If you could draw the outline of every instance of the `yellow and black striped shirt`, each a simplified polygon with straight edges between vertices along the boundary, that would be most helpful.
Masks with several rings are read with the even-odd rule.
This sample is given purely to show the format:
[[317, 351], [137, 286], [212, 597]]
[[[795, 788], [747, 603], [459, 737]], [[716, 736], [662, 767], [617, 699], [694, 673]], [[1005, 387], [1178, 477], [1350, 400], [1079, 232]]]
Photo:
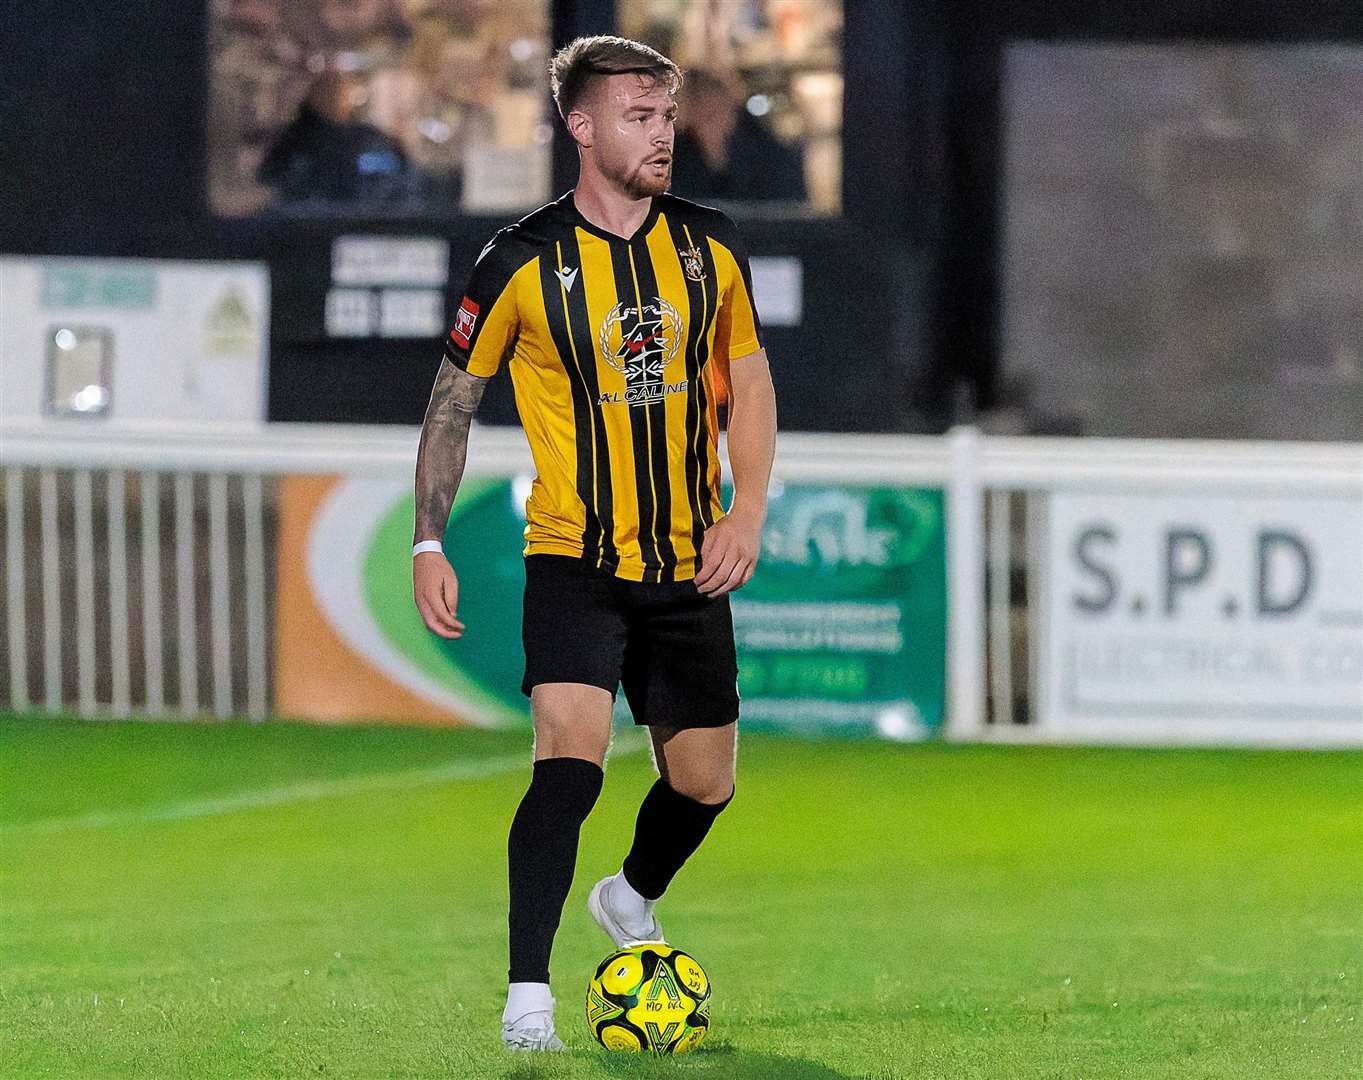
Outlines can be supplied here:
[[654, 198], [647, 218], [631, 238], [618, 237], [591, 224], [577, 209], [570, 193], [497, 233], [480, 255], [446, 343], [447, 359], [472, 374], [491, 377], [508, 358], [516, 399], [538, 473], [527, 503], [526, 552], [577, 556], [621, 578], [654, 583], [693, 578], [704, 530], [721, 517], [717, 406], [727, 386], [728, 363], [761, 349], [761, 329], [753, 301], [748, 259], [733, 223], [722, 212], [667, 195]]

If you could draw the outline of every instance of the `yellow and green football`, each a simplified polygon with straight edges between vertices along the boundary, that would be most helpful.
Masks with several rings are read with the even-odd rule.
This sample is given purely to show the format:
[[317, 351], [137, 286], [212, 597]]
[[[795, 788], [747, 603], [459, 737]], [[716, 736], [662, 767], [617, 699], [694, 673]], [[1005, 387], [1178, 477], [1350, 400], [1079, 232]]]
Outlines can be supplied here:
[[643, 943], [610, 954], [599, 964], [586, 989], [586, 1019], [593, 1037], [609, 1051], [650, 1052], [663, 1056], [689, 1053], [701, 1044], [709, 1028], [710, 980], [698, 961], [687, 953], [661, 943]]

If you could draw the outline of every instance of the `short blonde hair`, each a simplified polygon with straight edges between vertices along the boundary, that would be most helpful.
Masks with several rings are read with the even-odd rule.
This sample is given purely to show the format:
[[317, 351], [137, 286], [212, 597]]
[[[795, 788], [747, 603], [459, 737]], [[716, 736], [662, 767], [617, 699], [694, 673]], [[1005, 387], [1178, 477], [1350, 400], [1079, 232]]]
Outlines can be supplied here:
[[639, 74], [665, 83], [669, 94], [675, 94], [682, 83], [682, 72], [672, 60], [645, 44], [617, 36], [599, 35], [576, 39], [555, 54], [550, 63], [551, 84], [554, 100], [560, 114], [564, 119], [580, 102], [596, 78], [619, 74]]

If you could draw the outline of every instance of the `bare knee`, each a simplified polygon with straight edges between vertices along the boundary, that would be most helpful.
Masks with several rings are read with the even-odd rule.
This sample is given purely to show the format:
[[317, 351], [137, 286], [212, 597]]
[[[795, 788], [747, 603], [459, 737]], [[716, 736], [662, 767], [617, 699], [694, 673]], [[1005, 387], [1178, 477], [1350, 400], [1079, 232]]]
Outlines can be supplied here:
[[684, 775], [679, 776], [675, 770], [664, 780], [678, 793], [704, 805], [718, 805], [726, 802], [733, 796], [735, 788], [733, 772], [729, 771], [714, 774]]
[[612, 705], [611, 695], [601, 688], [577, 684], [556, 683], [535, 685], [531, 696], [535, 735], [535, 760], [562, 757], [575, 757], [603, 764], [609, 743]]
[[655, 757], [661, 778], [676, 792], [705, 805], [718, 805], [727, 802], [733, 796], [736, 767], [736, 726], [730, 725], [722, 728], [702, 728], [675, 730], [656, 728], [652, 732]]

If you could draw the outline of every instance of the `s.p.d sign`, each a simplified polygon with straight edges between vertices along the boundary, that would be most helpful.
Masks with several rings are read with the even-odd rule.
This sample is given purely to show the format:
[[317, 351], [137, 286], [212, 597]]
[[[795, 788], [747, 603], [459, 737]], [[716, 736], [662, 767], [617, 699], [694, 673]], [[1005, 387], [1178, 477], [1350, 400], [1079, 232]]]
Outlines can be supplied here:
[[1358, 499], [1056, 493], [1050, 501], [1041, 680], [1045, 696], [1040, 719], [1057, 734], [1125, 741], [1225, 741], [1286, 745], [1356, 744], [1363, 740], [1363, 510]]

